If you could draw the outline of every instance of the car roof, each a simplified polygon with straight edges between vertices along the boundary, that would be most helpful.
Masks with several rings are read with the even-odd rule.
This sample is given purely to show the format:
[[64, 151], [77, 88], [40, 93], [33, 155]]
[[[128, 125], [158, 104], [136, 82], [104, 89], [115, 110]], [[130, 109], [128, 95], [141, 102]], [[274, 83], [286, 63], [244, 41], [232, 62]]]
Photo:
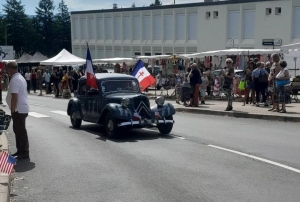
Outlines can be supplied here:
[[[120, 73], [96, 73], [95, 75], [97, 80], [108, 79], [131, 79], [136, 78], [131, 75], [124, 74]], [[85, 79], [85, 76], [81, 77], [84, 79]]]

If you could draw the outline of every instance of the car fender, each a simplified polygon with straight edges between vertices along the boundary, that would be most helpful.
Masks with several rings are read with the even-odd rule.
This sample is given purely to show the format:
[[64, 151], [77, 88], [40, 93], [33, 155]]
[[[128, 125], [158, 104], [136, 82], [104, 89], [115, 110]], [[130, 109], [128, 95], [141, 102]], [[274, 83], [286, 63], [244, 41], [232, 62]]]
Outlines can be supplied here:
[[105, 119], [105, 117], [108, 111], [114, 118], [118, 119], [127, 120], [131, 120], [132, 116], [132, 113], [130, 109], [122, 107], [122, 105], [115, 103], [108, 103], [103, 109], [100, 117], [98, 122], [102, 124]]
[[152, 106], [151, 109], [152, 112], [155, 117], [155, 114], [159, 113], [160, 117], [162, 117], [162, 118], [174, 115], [176, 112], [175, 108], [174, 107], [171, 103], [165, 103], [161, 106], [157, 105]]
[[70, 117], [71, 113], [71, 107], [75, 107], [76, 112], [79, 112], [80, 117], [82, 120], [83, 116], [81, 108], [81, 101], [80, 103], [79, 99], [75, 98], [71, 98], [73, 99], [70, 99], [68, 104], [67, 113]]

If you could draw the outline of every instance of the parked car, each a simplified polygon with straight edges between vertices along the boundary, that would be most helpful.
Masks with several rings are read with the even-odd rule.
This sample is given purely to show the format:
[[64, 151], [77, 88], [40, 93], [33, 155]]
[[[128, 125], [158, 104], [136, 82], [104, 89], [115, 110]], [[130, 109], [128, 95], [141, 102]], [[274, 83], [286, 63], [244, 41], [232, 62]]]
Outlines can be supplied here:
[[156, 105], [151, 107], [148, 97], [147, 97], [141, 93], [138, 80], [134, 77], [129, 75], [113, 73], [96, 73], [95, 76], [96, 76], [98, 89], [90, 88], [86, 83], [86, 77], [81, 77], [79, 81], [78, 89], [75, 93], [75, 97], [68, 102], [67, 113], [70, 117], [71, 123], [74, 128], [80, 128], [82, 121], [97, 123], [103, 125], [108, 136], [112, 138], [117, 137], [123, 128], [134, 128], [157, 127], [161, 134], [169, 134], [173, 127], [173, 116], [175, 113], [175, 109], [173, 105], [169, 103], [165, 103], [164, 97], [158, 97], [156, 100]]

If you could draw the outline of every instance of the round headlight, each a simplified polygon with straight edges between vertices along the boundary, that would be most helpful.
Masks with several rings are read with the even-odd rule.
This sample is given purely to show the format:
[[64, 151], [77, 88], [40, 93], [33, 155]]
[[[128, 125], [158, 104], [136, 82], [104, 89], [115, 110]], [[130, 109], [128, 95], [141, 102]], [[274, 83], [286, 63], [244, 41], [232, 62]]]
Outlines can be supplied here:
[[158, 97], [157, 97], [155, 101], [157, 105], [161, 105], [160, 106], [164, 104], [165, 100], [162, 96]]
[[124, 107], [126, 107], [130, 104], [130, 100], [127, 98], [123, 98], [121, 101], [121, 105]]

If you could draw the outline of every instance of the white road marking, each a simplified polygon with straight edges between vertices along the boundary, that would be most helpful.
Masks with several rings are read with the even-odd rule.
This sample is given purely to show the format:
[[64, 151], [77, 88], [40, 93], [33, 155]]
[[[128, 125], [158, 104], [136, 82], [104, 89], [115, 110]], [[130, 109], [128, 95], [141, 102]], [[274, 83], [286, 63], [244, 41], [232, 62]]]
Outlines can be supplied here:
[[47, 105], [43, 105], [34, 103], [29, 103], [29, 105], [39, 106], [44, 107]]
[[267, 163], [273, 165], [289, 170], [297, 173], [300, 173], [300, 170], [289, 166], [272, 161], [266, 159], [251, 155], [240, 152], [233, 150], [228, 149], [221, 147], [213, 145], [207, 145], [207, 146], [218, 149], [229, 152], [233, 153], [250, 158]]
[[62, 115], [68, 116], [66, 111], [62, 111], [58, 110], [59, 111], [50, 111], [50, 112]]
[[31, 116], [37, 118], [42, 118], [51, 117], [49, 116], [35, 112], [29, 112], [29, 116]]

